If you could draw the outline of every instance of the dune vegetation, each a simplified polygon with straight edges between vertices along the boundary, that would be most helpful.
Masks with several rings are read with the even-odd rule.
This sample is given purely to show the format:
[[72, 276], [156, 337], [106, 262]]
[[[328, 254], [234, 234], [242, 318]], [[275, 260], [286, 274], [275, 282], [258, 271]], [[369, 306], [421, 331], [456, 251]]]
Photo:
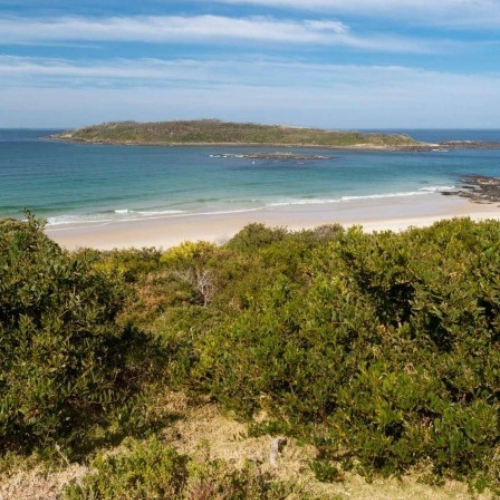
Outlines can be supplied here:
[[[466, 218], [440, 222], [429, 228], [367, 234], [359, 228], [345, 230], [336, 224], [296, 233], [252, 223], [223, 245], [200, 242], [185, 243], [164, 252], [154, 249], [101, 252], [85, 249], [69, 254], [44, 235], [43, 223], [30, 215], [27, 222], [2, 220], [0, 228], [0, 491], [13, 491], [13, 478], [49, 468], [85, 467], [76, 481], [60, 481], [57, 499], [208, 499], [363, 498], [345, 492], [360, 478], [365, 485], [357, 489], [378, 499], [381, 481], [413, 481], [416, 492], [425, 482], [434, 493], [413, 498], [440, 498], [439, 490], [458, 484], [463, 486], [462, 497], [499, 492], [500, 456], [500, 222], [475, 223]], [[206, 429], [226, 436], [232, 454], [218, 455], [207, 440], [195, 445], [186, 438], [213, 413], [217, 412]], [[284, 468], [268, 466], [268, 452], [257, 452], [259, 442], [272, 443], [278, 437], [283, 464], [292, 456], [306, 456], [288, 477]], [[189, 414], [199, 419], [188, 432]], [[247, 455], [243, 443], [254, 443]]]

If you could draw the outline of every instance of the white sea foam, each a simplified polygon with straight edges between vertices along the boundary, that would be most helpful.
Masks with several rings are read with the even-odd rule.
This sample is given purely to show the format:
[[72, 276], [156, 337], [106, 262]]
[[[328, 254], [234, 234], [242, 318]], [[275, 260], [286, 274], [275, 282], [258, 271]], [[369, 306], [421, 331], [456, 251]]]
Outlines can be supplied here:
[[[320, 205], [341, 203], [374, 199], [386, 199], [428, 195], [454, 190], [455, 186], [436, 185], [423, 187], [415, 191], [361, 195], [342, 196], [338, 198], [308, 198], [288, 199], [267, 203], [253, 198], [252, 203], [257, 203], [261, 206], [235, 208], [230, 210], [214, 206], [212, 210], [197, 211], [193, 210], [188, 211], [174, 210], [145, 210], [123, 208], [108, 212], [92, 214], [65, 215], [49, 217], [47, 221], [49, 226], [68, 224], [89, 224], [133, 221], [166, 216], [199, 216], [226, 215], [244, 213], [262, 210], [264, 208], [309, 205]], [[237, 204], [239, 200], [233, 200], [230, 204]]]
[[294, 205], [313, 205], [322, 204], [339, 203], [343, 200], [339, 199], [295, 199], [293, 200], [289, 200], [280, 202], [276, 202], [267, 204], [268, 207], [276, 207]]
[[178, 210], [162, 210], [154, 211], [123, 209], [118, 209], [110, 212], [91, 214], [63, 215], [51, 217], [48, 217], [46, 225], [51, 226], [67, 224], [86, 224], [105, 223], [122, 221], [124, 222], [138, 220], [155, 216], [170, 215], [178, 215], [185, 212]]
[[93, 215], [89, 214], [81, 215], [63, 215], [51, 217], [47, 217], [47, 225], [51, 226], [67, 224], [88, 223], [102, 223], [111, 222], [116, 219], [113, 218], [111, 214], [97, 214]]
[[435, 193], [451, 191], [457, 189], [456, 186], [451, 185], [453, 186], [431, 186], [422, 188], [418, 191], [422, 191], [431, 193]]
[[403, 192], [387, 193], [364, 195], [360, 195], [342, 196], [338, 198], [316, 199], [292, 199], [279, 202], [270, 203], [266, 206], [273, 207], [296, 205], [309, 205], [328, 204], [375, 199], [397, 198], [427, 195], [450, 191], [456, 188], [453, 186], [428, 186], [414, 191]]
[[150, 210], [130, 210], [126, 209], [124, 210], [115, 210], [115, 214], [125, 214], [123, 213], [142, 216], [170, 215], [181, 214], [184, 212], [180, 210], [156, 210], [158, 211]]
[[193, 215], [204, 215], [202, 216], [211, 215], [221, 215], [232, 214], [252, 212], [261, 210], [264, 207], [259, 207], [255, 208], [246, 208], [231, 210], [224, 210], [204, 212], [197, 212], [187, 213], [181, 214], [186, 216]]

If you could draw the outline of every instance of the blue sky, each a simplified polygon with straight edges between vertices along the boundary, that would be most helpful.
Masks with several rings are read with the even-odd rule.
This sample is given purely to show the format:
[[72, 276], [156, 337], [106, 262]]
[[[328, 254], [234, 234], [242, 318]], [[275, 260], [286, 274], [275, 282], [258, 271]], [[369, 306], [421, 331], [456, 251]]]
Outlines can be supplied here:
[[106, 121], [131, 119], [142, 121], [217, 117], [227, 120], [340, 128], [500, 128], [500, 0], [140, 0], [84, 0], [77, 2], [54, 0], [0, 0], [0, 127], [73, 127]]

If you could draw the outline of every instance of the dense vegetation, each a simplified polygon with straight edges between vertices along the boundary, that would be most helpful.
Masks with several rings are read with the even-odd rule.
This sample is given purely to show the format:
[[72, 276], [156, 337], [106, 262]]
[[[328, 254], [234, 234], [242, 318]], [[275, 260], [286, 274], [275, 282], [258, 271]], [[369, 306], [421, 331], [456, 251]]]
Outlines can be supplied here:
[[106, 420], [106, 415], [121, 405], [122, 410], [134, 394], [138, 393], [140, 381], [139, 372], [147, 373], [146, 363], [136, 360], [140, 349], [147, 349], [149, 341], [130, 326], [120, 328], [115, 320], [124, 303], [126, 291], [119, 281], [97, 270], [94, 264], [95, 258], [87, 251], [75, 256], [64, 252], [43, 234], [41, 224], [30, 216], [27, 224], [7, 219], [0, 223], [0, 451], [40, 449], [60, 443], [68, 447], [78, 446], [90, 427]]
[[339, 146], [344, 147], [362, 145], [375, 147], [382, 146], [412, 146], [417, 144], [414, 140], [405, 135], [394, 135], [377, 133], [369, 134], [357, 132], [331, 131], [319, 129], [251, 124], [228, 123], [216, 120], [200, 120], [196, 121], [180, 121], [149, 123], [126, 122], [108, 123], [87, 127], [55, 136], [67, 140], [82, 142], [90, 142], [120, 144], [180, 145], [199, 144], [300, 145], [307, 145], [331, 147]]
[[[27, 223], [4, 221], [0, 226], [0, 390], [0, 445], [3, 451], [70, 442], [95, 423], [129, 429], [123, 417], [140, 393], [146, 398], [166, 387], [208, 397], [250, 422], [253, 434], [289, 435], [316, 446], [317, 456], [310, 466], [321, 480], [339, 480], [343, 470], [354, 470], [370, 479], [374, 474], [399, 475], [426, 465], [434, 479], [457, 478], [477, 487], [498, 487], [500, 427], [500, 223], [493, 221], [479, 223], [458, 219], [400, 233], [366, 234], [356, 228], [346, 231], [336, 225], [296, 233], [250, 224], [222, 247], [203, 242], [187, 243], [163, 253], [152, 249], [68, 254], [44, 237], [38, 222], [32, 219]], [[145, 462], [145, 473], [134, 484], [142, 491], [173, 488], [170, 498], [187, 498], [196, 481], [187, 459], [173, 450], [157, 447], [153, 438], [145, 448], [139, 443], [119, 460], [99, 456], [85, 487], [101, 491], [95, 498], [105, 498], [130, 476], [128, 467]], [[223, 472], [207, 471], [217, 489], [237, 484], [233, 498], [253, 498], [245, 489], [254, 476], [246, 472]], [[276, 493], [282, 486], [263, 480], [249, 489], [262, 488], [260, 498], [287, 498]], [[170, 471], [159, 485], [154, 482], [154, 466]], [[83, 490], [76, 489], [72, 498], [86, 498]], [[259, 412], [259, 423], [252, 419]]]

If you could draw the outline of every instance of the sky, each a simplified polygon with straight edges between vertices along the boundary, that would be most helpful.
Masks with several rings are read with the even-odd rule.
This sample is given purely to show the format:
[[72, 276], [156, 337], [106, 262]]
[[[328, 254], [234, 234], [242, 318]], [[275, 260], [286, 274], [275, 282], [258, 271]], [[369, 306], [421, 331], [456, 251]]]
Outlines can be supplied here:
[[230, 121], [311, 126], [335, 129], [417, 128], [500, 128], [500, 0], [79, 0], [0, 0], [0, 127], [68, 128], [119, 120], [154, 121], [182, 119], [216, 118]]

